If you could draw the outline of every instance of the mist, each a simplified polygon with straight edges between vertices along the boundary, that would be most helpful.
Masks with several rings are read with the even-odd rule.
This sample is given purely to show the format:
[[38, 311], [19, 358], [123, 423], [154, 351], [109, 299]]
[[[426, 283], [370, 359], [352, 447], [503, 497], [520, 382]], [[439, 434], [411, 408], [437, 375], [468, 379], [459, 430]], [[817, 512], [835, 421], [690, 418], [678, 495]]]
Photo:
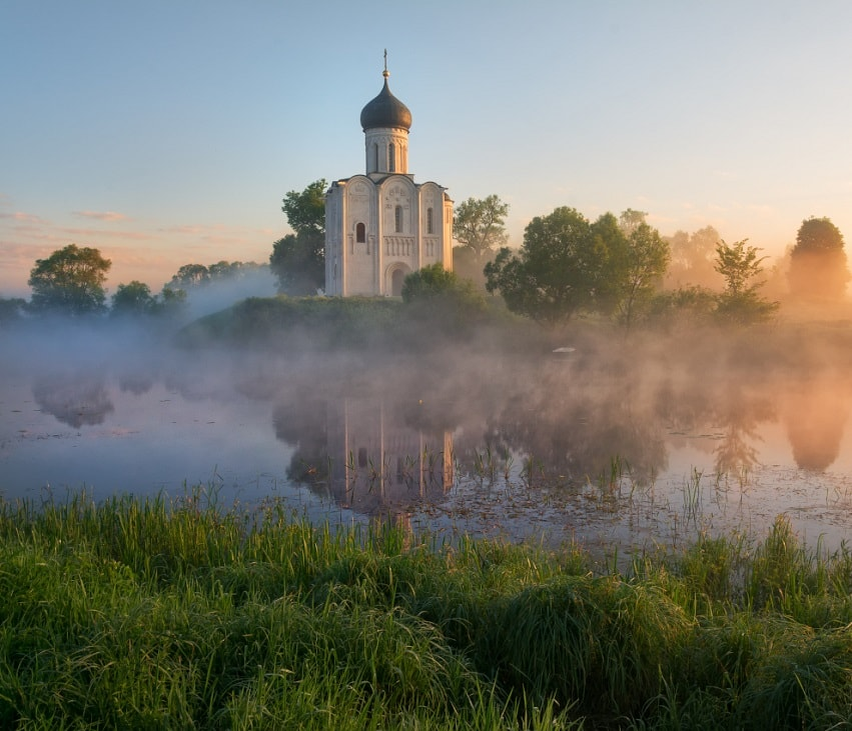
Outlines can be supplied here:
[[[251, 501], [277, 496], [314, 515], [391, 516], [404, 522], [522, 538], [544, 529], [554, 540], [581, 534], [599, 541], [623, 540], [629, 522], [630, 540], [645, 541], [681, 530], [696, 499], [686, 487], [697, 482], [702, 515], [692, 514], [691, 532], [759, 524], [790, 511], [803, 532], [814, 538], [827, 531], [844, 540], [852, 469], [852, 380], [852, 330], [847, 319], [797, 322], [791, 319], [738, 331], [682, 323], [668, 331], [625, 332], [579, 319], [557, 335], [525, 325], [480, 324], [460, 334], [444, 332], [446, 320], [380, 327], [350, 340], [321, 337], [316, 328], [267, 325], [250, 338], [198, 340], [187, 336], [195, 328], [130, 320], [28, 322], [0, 333], [0, 495], [7, 499], [43, 496], [45, 490], [92, 488], [101, 497], [115, 492], [178, 493], [193, 483], [216, 487], [225, 501]], [[208, 313], [242, 293], [236, 288], [204, 291], [192, 304], [193, 312]]]

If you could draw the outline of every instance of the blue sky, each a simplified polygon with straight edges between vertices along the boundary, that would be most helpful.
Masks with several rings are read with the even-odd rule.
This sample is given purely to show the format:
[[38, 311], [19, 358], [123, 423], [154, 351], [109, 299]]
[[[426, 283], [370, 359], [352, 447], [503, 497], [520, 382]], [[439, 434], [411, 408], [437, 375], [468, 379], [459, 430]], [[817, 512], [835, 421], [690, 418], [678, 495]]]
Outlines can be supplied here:
[[593, 218], [606, 211], [643, 210], [663, 235], [713, 224], [728, 243], [745, 238], [774, 256], [793, 242], [798, 227], [807, 216], [829, 216], [847, 237], [852, 237], [852, 93], [852, 4], [842, 0], [763, 1], [613, 0], [435, 0], [431, 3], [251, 0], [0, 0], [0, 66], [3, 76], [0, 116], [0, 296], [28, 296], [27, 278], [34, 261], [69, 243], [97, 247], [114, 262], [108, 288], [139, 278], [157, 291], [182, 264], [267, 260], [274, 241], [288, 232], [280, 199], [318, 179], [336, 180], [364, 171], [360, 110], [381, 88], [382, 52], [388, 48], [391, 90], [413, 111], [408, 167], [419, 183], [433, 180], [447, 187], [456, 202], [495, 193], [511, 205], [508, 226], [512, 244], [519, 246], [528, 220], [566, 204]]

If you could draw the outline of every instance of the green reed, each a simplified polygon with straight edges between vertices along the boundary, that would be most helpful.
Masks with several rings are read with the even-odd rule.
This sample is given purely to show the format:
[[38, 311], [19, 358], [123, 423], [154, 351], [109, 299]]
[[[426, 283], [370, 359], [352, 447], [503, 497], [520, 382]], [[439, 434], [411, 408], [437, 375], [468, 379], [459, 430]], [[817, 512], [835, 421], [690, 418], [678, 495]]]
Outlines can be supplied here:
[[349, 528], [309, 524], [276, 501], [254, 508], [222, 506], [215, 491], [197, 488], [177, 499], [118, 496], [97, 504], [83, 492], [61, 501], [0, 503], [0, 728], [419, 729], [671, 728], [846, 728], [852, 713], [852, 554], [805, 548], [782, 518], [760, 542], [743, 536], [703, 537], [680, 552], [637, 554], [624, 572], [615, 564], [597, 569], [582, 548], [572, 544], [556, 550], [463, 538], [452, 546], [384, 524]]

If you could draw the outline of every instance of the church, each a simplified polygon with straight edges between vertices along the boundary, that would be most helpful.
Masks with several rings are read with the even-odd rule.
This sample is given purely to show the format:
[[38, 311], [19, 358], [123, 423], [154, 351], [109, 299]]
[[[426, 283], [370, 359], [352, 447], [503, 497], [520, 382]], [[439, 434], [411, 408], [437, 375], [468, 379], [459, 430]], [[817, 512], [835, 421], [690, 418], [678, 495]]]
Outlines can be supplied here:
[[452, 270], [452, 236], [453, 204], [444, 187], [432, 182], [416, 184], [413, 175], [408, 172], [408, 139], [412, 121], [411, 111], [389, 90], [386, 53], [383, 90], [361, 110], [360, 122], [365, 136], [366, 170], [364, 174], [334, 181], [326, 194], [325, 243], [326, 294], [330, 296], [400, 296], [405, 276], [425, 266], [440, 263], [445, 269]]

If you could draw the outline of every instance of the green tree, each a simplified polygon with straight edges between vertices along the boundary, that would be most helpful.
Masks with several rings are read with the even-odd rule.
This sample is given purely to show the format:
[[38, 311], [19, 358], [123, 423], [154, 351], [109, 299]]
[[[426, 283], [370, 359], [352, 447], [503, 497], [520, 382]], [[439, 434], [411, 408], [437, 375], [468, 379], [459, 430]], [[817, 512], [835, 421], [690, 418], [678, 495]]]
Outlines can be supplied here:
[[660, 236], [659, 232], [644, 221], [645, 214], [629, 209], [620, 215], [619, 224], [626, 237], [620, 269], [619, 293], [617, 299], [618, 314], [621, 321], [629, 330], [638, 315], [649, 312], [655, 293], [659, 288], [670, 261], [670, 251], [668, 243]]
[[420, 302], [433, 303], [440, 300], [471, 309], [484, 309], [486, 304], [484, 299], [469, 280], [459, 278], [456, 273], [445, 269], [440, 262], [432, 265], [428, 265], [408, 275], [404, 280], [401, 294], [404, 302], [408, 304]]
[[461, 248], [467, 249], [472, 253], [474, 261], [481, 266], [492, 256], [495, 251], [506, 244], [507, 238], [504, 224], [509, 208], [508, 204], [502, 202], [497, 195], [490, 195], [483, 199], [470, 198], [458, 205], [455, 211], [453, 226], [453, 236], [461, 244]]
[[210, 280], [210, 273], [208, 269], [205, 265], [191, 263], [181, 266], [170, 282], [170, 286], [177, 289], [187, 289], [207, 284]]
[[326, 179], [320, 179], [310, 184], [302, 191], [289, 191], [283, 200], [282, 211], [286, 214], [289, 225], [297, 233], [312, 232], [325, 235], [325, 193], [328, 186]]
[[119, 284], [116, 291], [112, 296], [111, 303], [111, 316], [124, 316], [128, 315], [135, 316], [145, 314], [150, 312], [155, 302], [149, 286], [137, 280], [133, 280], [128, 284]]
[[837, 227], [827, 218], [812, 218], [804, 220], [797, 234], [796, 244], [791, 251], [789, 278], [790, 291], [795, 296], [810, 299], [817, 299], [835, 301], [843, 298], [850, 275], [848, 269], [843, 236]]
[[605, 306], [611, 299], [612, 288], [607, 279], [611, 269], [612, 251], [622, 245], [623, 235], [614, 216], [606, 214], [593, 224], [573, 208], [559, 207], [547, 216], [534, 218], [526, 228], [522, 248], [516, 253], [505, 247], [501, 249], [494, 261], [487, 264], [485, 270], [488, 292], [500, 292], [511, 311], [550, 325], [566, 321], [579, 310]]
[[764, 282], [756, 280], [763, 272], [762, 262], [767, 258], [758, 256], [759, 248], [746, 246], [748, 240], [743, 240], [730, 245], [721, 240], [717, 245], [716, 269], [725, 279], [726, 289], [717, 299], [716, 314], [720, 319], [741, 324], [748, 324], [768, 319], [777, 308], [779, 303], [769, 301], [759, 296], [758, 291]]
[[104, 312], [106, 295], [104, 284], [112, 262], [103, 257], [98, 249], [71, 244], [54, 252], [46, 259], [36, 260], [28, 282], [33, 292], [30, 305], [35, 312], [61, 312], [74, 316]]
[[287, 216], [289, 224], [295, 233], [289, 234], [275, 242], [270, 257], [270, 269], [277, 278], [279, 291], [295, 295], [311, 295], [325, 286], [325, 197], [326, 181], [322, 179], [310, 184], [304, 191], [289, 191], [283, 200], [282, 209]]
[[21, 319], [26, 309], [27, 302], [21, 298], [4, 298], [0, 297], [0, 325], [10, 323]]

